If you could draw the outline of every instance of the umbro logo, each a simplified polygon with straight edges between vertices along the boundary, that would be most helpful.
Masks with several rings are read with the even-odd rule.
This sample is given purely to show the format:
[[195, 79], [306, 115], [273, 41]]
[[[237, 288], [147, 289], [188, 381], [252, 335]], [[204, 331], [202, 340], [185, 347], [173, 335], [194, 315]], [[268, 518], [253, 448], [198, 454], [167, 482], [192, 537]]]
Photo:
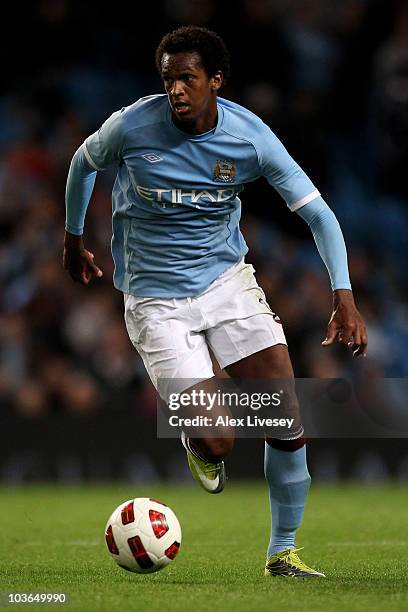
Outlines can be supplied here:
[[158, 155], [154, 153], [149, 153], [142, 155], [142, 158], [151, 163], [157, 163], [164, 160], [163, 159], [163, 158]]

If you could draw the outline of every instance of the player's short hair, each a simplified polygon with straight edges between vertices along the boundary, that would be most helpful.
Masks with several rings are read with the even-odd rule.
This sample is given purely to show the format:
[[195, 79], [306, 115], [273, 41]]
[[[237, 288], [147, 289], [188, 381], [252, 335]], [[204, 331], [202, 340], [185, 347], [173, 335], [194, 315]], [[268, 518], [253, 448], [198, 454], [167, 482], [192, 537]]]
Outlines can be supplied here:
[[181, 27], [165, 35], [162, 39], [156, 51], [155, 59], [157, 68], [161, 75], [161, 63], [164, 53], [172, 54], [183, 52], [195, 52], [200, 55], [203, 66], [209, 77], [213, 76], [218, 71], [222, 71], [225, 83], [228, 78], [230, 73], [230, 56], [224, 42], [218, 34], [204, 27], [190, 25]]

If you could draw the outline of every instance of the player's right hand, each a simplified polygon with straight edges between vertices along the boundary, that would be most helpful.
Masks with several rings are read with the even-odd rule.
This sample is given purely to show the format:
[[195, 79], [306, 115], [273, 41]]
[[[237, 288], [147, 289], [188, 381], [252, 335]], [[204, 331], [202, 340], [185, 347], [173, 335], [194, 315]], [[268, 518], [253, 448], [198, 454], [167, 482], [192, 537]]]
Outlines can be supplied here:
[[63, 266], [69, 273], [71, 277], [75, 282], [79, 282], [85, 286], [89, 284], [93, 278], [100, 278], [104, 275], [102, 271], [94, 262], [94, 254], [84, 248], [65, 245], [63, 252]]

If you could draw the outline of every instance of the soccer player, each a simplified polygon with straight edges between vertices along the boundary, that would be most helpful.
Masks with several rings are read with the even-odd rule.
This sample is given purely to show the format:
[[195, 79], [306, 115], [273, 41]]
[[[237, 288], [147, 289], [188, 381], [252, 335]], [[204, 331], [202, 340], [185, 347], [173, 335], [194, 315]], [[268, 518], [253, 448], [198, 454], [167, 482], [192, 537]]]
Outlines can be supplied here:
[[[293, 379], [293, 371], [282, 326], [266, 302], [264, 293], [255, 280], [253, 268], [244, 261], [247, 248], [239, 226], [241, 207], [239, 196], [244, 184], [262, 176], [279, 192], [292, 212], [296, 212], [308, 223], [331, 280], [333, 292], [333, 309], [323, 347], [338, 341], [350, 348], [354, 356], [366, 354], [367, 336], [364, 323], [355, 306], [349, 278], [345, 245], [337, 219], [314, 185], [267, 126], [252, 112], [217, 95], [229, 73], [229, 55], [220, 36], [202, 27], [187, 26], [165, 35], [156, 51], [156, 62], [164, 84], [165, 94], [147, 96], [112, 114], [97, 132], [88, 137], [72, 158], [66, 188], [66, 219], [63, 264], [74, 280], [86, 285], [103, 275], [83, 241], [84, 220], [97, 172], [115, 162], [119, 167], [113, 190], [113, 229], [112, 252], [115, 264], [114, 286], [124, 294], [125, 320], [130, 339], [141, 356], [150, 377], [163, 401], [168, 401], [172, 380], [211, 381], [214, 374], [209, 348], [220, 366], [234, 379]], [[310, 482], [302, 426], [287, 439], [267, 439], [265, 443], [265, 475], [269, 486], [272, 521], [265, 574], [316, 578], [324, 575], [302, 563], [295, 547], [295, 533], [301, 522]], [[182, 438], [192, 474], [210, 494], [222, 491], [225, 479], [224, 458], [232, 448], [232, 438]]]

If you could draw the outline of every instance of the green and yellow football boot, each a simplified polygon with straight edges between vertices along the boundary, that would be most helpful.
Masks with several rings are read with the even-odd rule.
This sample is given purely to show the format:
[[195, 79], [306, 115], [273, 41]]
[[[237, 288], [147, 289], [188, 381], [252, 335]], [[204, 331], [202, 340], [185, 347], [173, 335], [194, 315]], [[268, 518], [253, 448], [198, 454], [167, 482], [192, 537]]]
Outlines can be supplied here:
[[222, 492], [225, 486], [226, 474], [224, 461], [217, 463], [210, 463], [199, 457], [189, 444], [189, 440], [182, 431], [181, 440], [187, 454], [187, 458], [190, 470], [194, 478], [203, 489], [209, 493], [214, 494]]
[[308, 566], [302, 561], [300, 559], [297, 552], [303, 549], [301, 548], [298, 549], [286, 549], [269, 558], [265, 567], [265, 575], [289, 577], [294, 578], [313, 578], [324, 577], [326, 575]]

